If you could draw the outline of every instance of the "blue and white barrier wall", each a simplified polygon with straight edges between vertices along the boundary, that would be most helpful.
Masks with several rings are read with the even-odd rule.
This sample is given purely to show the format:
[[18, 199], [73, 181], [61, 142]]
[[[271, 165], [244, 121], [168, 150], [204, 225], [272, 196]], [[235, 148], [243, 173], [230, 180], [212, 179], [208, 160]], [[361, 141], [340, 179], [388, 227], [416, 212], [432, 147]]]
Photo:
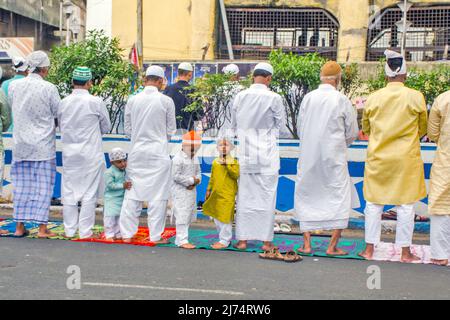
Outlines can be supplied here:
[[[280, 140], [279, 143], [281, 159], [281, 166], [279, 182], [277, 205], [277, 210], [281, 212], [292, 212], [294, 208], [295, 179], [297, 172], [297, 165], [299, 153], [299, 142], [295, 140]], [[350, 174], [357, 189], [360, 199], [361, 207], [355, 210], [354, 217], [363, 214], [365, 206], [365, 201], [363, 195], [363, 181], [367, 147], [367, 142], [355, 142], [348, 150], [349, 168]], [[198, 190], [198, 195], [199, 201], [204, 200], [207, 186], [208, 185], [212, 162], [217, 155], [216, 144], [213, 139], [204, 139], [202, 148], [199, 153], [201, 162], [203, 177], [203, 181]], [[12, 159], [11, 147], [12, 143], [12, 138], [11, 134], [4, 134], [5, 156], [5, 171], [4, 188], [7, 193], [11, 191], [10, 166]], [[107, 154], [115, 147], [120, 147], [128, 151], [131, 143], [124, 136], [110, 135], [103, 139], [104, 143], [105, 157], [109, 167], [109, 159]], [[422, 155], [425, 165], [425, 173], [427, 181], [427, 187], [432, 163], [436, 152], [436, 145], [425, 143], [421, 145]], [[54, 194], [55, 198], [59, 198], [61, 194], [61, 175], [62, 157], [60, 140], [58, 136], [57, 143], [57, 161], [58, 171]], [[424, 199], [416, 204], [417, 214], [427, 214], [427, 199]], [[181, 138], [174, 138], [171, 142], [171, 153], [172, 155], [181, 149]], [[80, 175], [84, 170], [80, 168]]]

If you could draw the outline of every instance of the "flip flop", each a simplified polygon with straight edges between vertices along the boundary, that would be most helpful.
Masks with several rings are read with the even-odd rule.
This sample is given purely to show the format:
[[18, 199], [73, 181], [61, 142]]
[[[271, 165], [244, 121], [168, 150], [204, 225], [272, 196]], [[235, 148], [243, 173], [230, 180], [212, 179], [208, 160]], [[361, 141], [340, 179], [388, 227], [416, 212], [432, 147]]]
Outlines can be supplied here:
[[281, 224], [280, 226], [281, 232], [286, 233], [290, 233], [292, 232], [292, 228], [289, 225], [285, 224]]
[[285, 255], [284, 260], [287, 263], [294, 263], [298, 262], [303, 261], [303, 258], [294, 251], [290, 251]]
[[274, 226], [274, 232], [277, 233], [281, 232], [281, 229], [279, 224], [277, 223], [275, 223]]
[[266, 251], [263, 253], [259, 254], [259, 258], [267, 260], [280, 261], [285, 261], [285, 257], [281, 254], [278, 248], [273, 248], [270, 250]]

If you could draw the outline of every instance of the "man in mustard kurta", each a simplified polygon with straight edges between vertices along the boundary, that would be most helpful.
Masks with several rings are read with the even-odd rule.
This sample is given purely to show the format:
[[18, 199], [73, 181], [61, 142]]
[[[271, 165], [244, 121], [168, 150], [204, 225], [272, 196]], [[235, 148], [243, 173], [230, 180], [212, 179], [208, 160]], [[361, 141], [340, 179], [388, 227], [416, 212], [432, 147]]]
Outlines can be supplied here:
[[430, 183], [429, 206], [429, 212], [431, 215], [431, 233], [430, 237], [431, 247], [431, 258], [433, 263], [438, 265], [447, 266], [450, 258], [450, 90], [437, 98], [431, 110], [428, 129], [428, 137], [437, 143], [438, 147], [432, 169]]
[[213, 161], [211, 177], [207, 191], [207, 199], [203, 206], [203, 210], [205, 214], [213, 218], [217, 227], [220, 241], [212, 246], [212, 248], [218, 250], [230, 247], [232, 236], [232, 224], [234, 220], [235, 212], [235, 205], [238, 188], [239, 170], [239, 164], [237, 160], [230, 155], [233, 145], [230, 139], [223, 138], [218, 140], [218, 150], [221, 156]]
[[403, 56], [389, 49], [385, 53], [387, 60], [385, 68], [388, 82], [386, 87], [374, 93], [368, 98], [363, 117], [363, 130], [365, 134], [370, 135], [364, 181], [364, 195], [367, 202], [365, 213], [366, 250], [360, 254], [363, 258], [372, 259], [375, 247], [380, 241], [381, 235], [381, 218], [385, 205], [397, 205], [397, 220], [396, 243], [402, 250], [401, 262], [412, 262], [419, 259], [411, 253], [410, 248], [412, 244], [415, 217], [414, 204], [427, 196], [424, 173], [424, 166], [421, 156], [420, 140], [427, 132], [427, 110], [424, 96], [419, 92], [408, 88], [404, 85], [407, 75], [406, 62]]

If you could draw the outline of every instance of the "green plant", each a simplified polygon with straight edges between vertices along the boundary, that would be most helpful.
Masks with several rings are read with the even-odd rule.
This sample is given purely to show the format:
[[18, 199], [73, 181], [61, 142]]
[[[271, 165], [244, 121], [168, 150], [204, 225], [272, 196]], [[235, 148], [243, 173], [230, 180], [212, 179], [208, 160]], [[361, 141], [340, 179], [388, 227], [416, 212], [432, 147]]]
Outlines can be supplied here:
[[[423, 70], [416, 68], [412, 68], [409, 72], [405, 85], [410, 88], [414, 89], [423, 93], [428, 104], [431, 105], [438, 96], [446, 91], [450, 90], [450, 64], [442, 64], [430, 70]], [[387, 83], [384, 70], [384, 61], [382, 61], [376, 75], [367, 81], [368, 94], [385, 87]]]
[[90, 31], [84, 41], [65, 46], [54, 47], [50, 57], [52, 64], [49, 75], [48, 80], [56, 85], [62, 97], [68, 96], [72, 89], [72, 73], [75, 68], [79, 66], [85, 66], [92, 69], [93, 77], [93, 85], [91, 93], [102, 98], [107, 105], [113, 127], [112, 132], [119, 132], [122, 119], [123, 109], [131, 90], [131, 83], [135, 77], [135, 73], [134, 66], [130, 63], [123, 59], [123, 51], [117, 38], [111, 39], [105, 35], [103, 31]]
[[271, 52], [269, 60], [274, 68], [274, 72], [272, 85], [272, 89], [283, 97], [285, 104], [287, 119], [286, 125], [292, 136], [298, 139], [297, 126], [298, 116], [301, 104], [305, 96], [313, 90], [317, 89], [320, 83], [320, 72], [323, 65], [326, 61], [324, 58], [316, 54], [298, 55], [291, 53], [284, 53], [280, 50]]
[[233, 81], [232, 76], [225, 74], [206, 74], [205, 76], [196, 80], [193, 86], [191, 86], [189, 97], [192, 102], [184, 110], [184, 111], [201, 115], [203, 119], [202, 123], [203, 131], [209, 131], [214, 130], [218, 132], [224, 125], [227, 121], [231, 121], [231, 103], [236, 94], [243, 89], [248, 86], [247, 79], [240, 82]]
[[363, 84], [360, 74], [359, 67], [357, 63], [353, 63], [348, 65], [342, 64], [341, 66], [343, 70], [341, 86], [341, 92], [345, 95], [350, 99], [354, 98], [361, 93], [361, 88]]

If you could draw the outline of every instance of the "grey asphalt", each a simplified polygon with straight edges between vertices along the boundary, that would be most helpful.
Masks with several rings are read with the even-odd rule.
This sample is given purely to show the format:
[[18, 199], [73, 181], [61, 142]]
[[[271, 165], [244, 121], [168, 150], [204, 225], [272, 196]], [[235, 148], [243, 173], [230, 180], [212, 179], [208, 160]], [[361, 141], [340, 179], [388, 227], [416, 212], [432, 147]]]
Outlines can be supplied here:
[[[306, 258], [302, 263], [290, 264], [260, 260], [255, 254], [230, 252], [217, 252], [198, 250], [192, 251], [170, 248], [157, 248], [41, 240], [1, 238], [0, 243], [0, 299], [189, 299], [200, 300], [219, 299], [246, 300], [250, 299], [275, 300], [308, 299], [450, 299], [450, 268], [419, 265], [406, 265], [395, 263], [378, 263], [348, 260]], [[367, 285], [367, 268], [372, 265], [380, 266], [381, 273], [381, 290], [368, 290]], [[67, 270], [69, 266], [79, 266], [81, 273], [81, 290], [69, 290], [66, 285], [68, 277]]]

